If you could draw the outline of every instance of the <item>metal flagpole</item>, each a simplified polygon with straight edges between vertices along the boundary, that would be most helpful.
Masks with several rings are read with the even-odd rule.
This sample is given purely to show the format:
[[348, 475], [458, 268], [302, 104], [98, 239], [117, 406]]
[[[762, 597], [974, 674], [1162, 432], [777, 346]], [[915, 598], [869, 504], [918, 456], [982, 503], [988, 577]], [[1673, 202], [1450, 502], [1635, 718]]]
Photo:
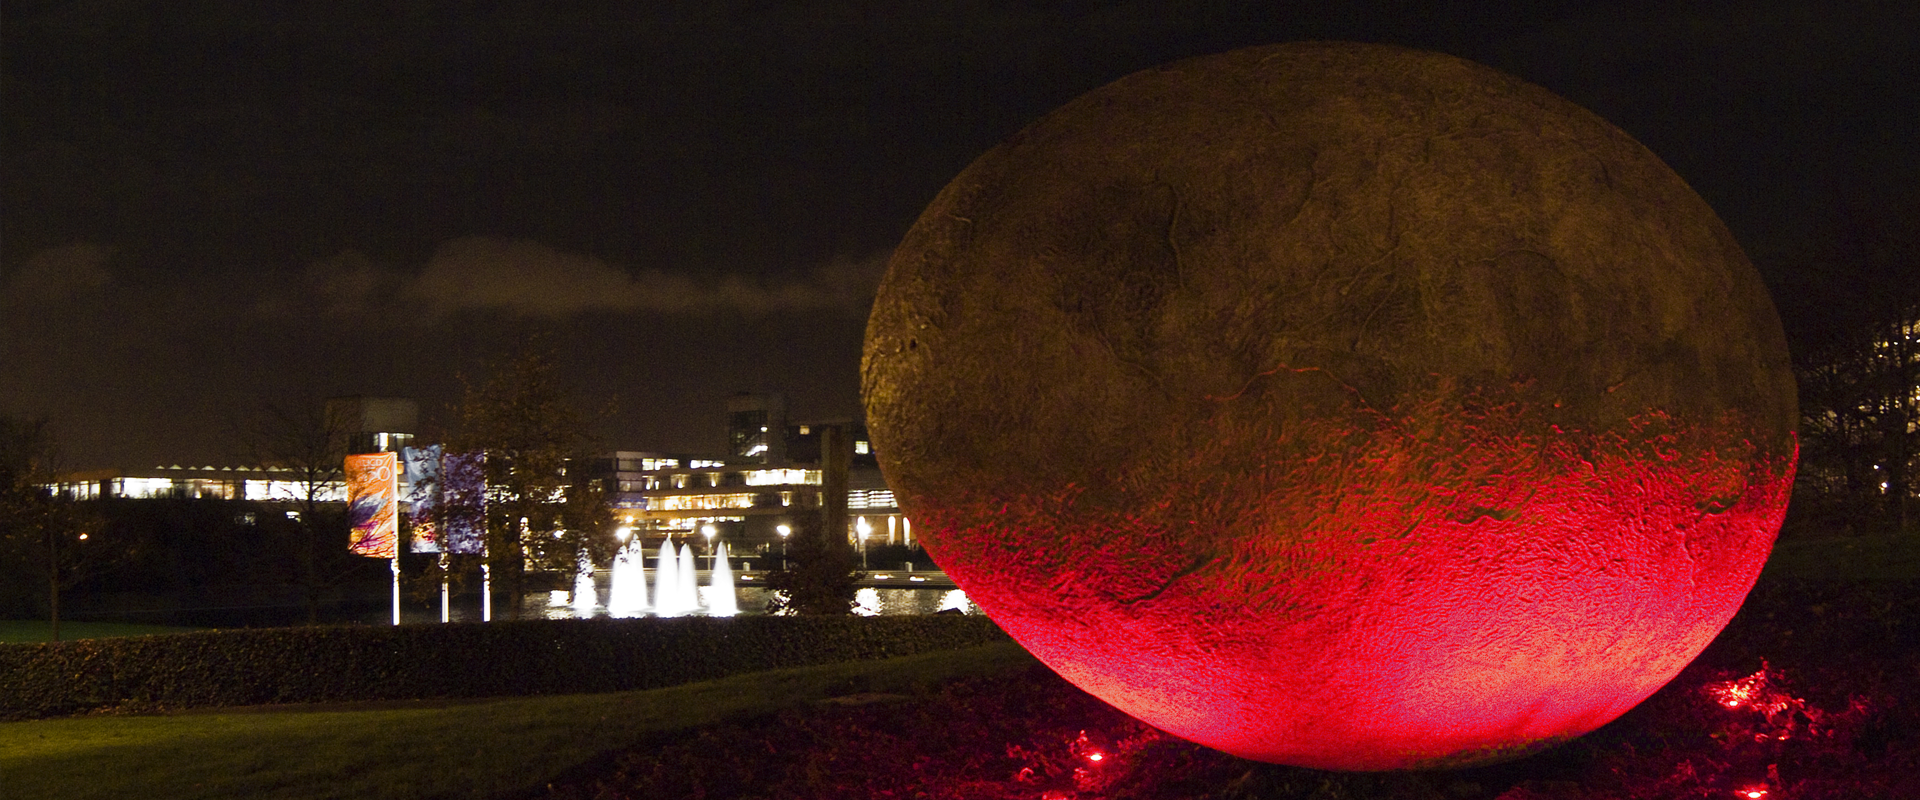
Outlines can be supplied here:
[[450, 606], [448, 566], [449, 558], [444, 546], [439, 556], [439, 563], [442, 577], [441, 610], [441, 622], [447, 624], [450, 620]]

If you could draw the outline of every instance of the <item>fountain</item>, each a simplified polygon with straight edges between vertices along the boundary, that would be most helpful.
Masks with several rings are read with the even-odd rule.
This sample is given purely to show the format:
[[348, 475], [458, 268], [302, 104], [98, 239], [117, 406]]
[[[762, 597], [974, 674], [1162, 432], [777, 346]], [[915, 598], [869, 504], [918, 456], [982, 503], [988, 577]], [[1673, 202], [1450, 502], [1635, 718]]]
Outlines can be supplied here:
[[578, 549], [577, 567], [572, 600], [572, 606], [576, 613], [585, 616], [590, 616], [598, 601], [597, 593], [594, 581], [594, 567], [590, 551], [584, 546]]
[[942, 597], [938, 610], [942, 612], [953, 610], [967, 613], [971, 602], [963, 590], [956, 589], [946, 592]]
[[680, 548], [678, 561], [679, 573], [674, 587], [678, 593], [681, 612], [686, 613], [697, 611], [700, 607], [696, 574], [696, 564], [689, 545], [683, 543]]
[[677, 587], [680, 576], [679, 562], [670, 539], [663, 541], [659, 550], [656, 574], [655, 593], [655, 612], [657, 616], [677, 616], [687, 610], [682, 607], [681, 594]]
[[710, 574], [707, 603], [709, 616], [733, 616], [739, 613], [738, 605], [726, 544], [723, 542], [719, 544]]
[[647, 591], [643, 557], [637, 540], [622, 547], [615, 556], [611, 568], [609, 595], [607, 602], [607, 612], [609, 616], [622, 618], [638, 616], [648, 608]]

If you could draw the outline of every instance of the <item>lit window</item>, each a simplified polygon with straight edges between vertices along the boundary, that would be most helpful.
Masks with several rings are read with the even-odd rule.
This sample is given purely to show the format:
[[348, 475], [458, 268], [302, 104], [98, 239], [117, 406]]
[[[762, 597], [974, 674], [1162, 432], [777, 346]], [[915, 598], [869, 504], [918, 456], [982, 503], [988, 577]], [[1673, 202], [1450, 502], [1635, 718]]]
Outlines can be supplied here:
[[744, 509], [754, 507], [753, 495], [748, 493], [718, 494], [677, 496], [661, 498], [659, 509], [669, 511], [680, 510]]
[[746, 485], [762, 486], [806, 484], [819, 484], [819, 470], [785, 469], [763, 469], [744, 472]]

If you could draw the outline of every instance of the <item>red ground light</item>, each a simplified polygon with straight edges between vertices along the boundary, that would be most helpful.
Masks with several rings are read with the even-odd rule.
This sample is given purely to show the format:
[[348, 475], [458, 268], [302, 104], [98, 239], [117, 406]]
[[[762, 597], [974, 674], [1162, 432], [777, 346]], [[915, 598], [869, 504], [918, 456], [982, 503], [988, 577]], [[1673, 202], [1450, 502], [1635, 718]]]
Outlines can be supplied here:
[[1460, 765], [1516, 757], [1591, 731], [1647, 698], [1688, 664], [1728, 622], [1754, 583], [1782, 519], [1793, 475], [1793, 455], [1769, 457], [1735, 417], [1687, 424], [1655, 411], [1641, 414], [1620, 431], [1592, 434], [1555, 428], [1553, 410], [1531, 411], [1521, 401], [1493, 404], [1443, 394], [1443, 399], [1411, 407], [1192, 446], [1185, 464], [1157, 463], [1073, 485], [1002, 485], [905, 498], [931, 553], [967, 593], [1026, 648], [1070, 681], [1120, 709], [1170, 733], [1243, 757], [1315, 768], [1373, 770]]

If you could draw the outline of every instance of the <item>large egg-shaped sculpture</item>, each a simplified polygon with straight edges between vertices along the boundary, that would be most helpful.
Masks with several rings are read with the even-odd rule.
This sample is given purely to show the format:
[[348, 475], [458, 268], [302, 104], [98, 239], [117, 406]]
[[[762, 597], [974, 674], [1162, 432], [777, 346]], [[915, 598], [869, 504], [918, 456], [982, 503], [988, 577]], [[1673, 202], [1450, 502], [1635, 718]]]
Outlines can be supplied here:
[[1718, 633], [1749, 592], [1781, 522], [1795, 465], [1795, 392], [1779, 320], [1750, 263], [1710, 208], [1652, 153], [1606, 121], [1540, 88], [1455, 57], [1373, 44], [1300, 43], [1236, 51], [1139, 72], [1068, 103], [978, 159], [939, 194], [894, 253], [869, 322], [862, 375], [868, 422], [882, 468], [931, 555], [1015, 639], [1074, 684], [1164, 731], [1244, 757], [1309, 767], [1366, 770], [1463, 765], [1519, 756], [1607, 723], [1664, 685]]

